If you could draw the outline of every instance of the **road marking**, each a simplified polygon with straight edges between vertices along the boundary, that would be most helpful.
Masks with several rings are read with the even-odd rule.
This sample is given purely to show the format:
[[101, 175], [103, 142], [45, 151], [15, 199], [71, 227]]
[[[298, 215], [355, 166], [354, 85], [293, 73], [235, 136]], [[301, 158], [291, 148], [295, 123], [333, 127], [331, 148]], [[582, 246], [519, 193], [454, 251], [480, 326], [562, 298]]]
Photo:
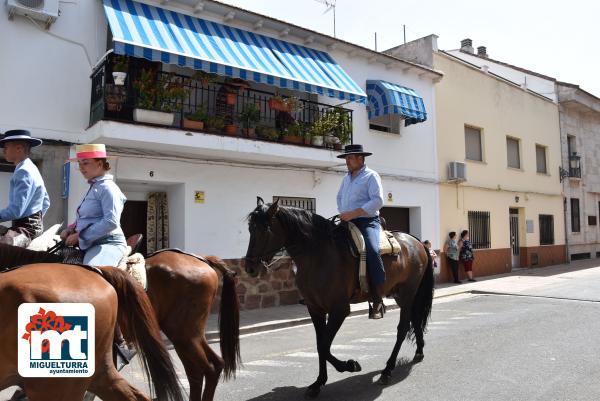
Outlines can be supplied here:
[[362, 338], [358, 339], [352, 340], [352, 342], [369, 343], [386, 343], [380, 338]]
[[236, 377], [239, 378], [246, 378], [244, 377], [252, 378], [264, 375], [267, 372], [257, 371], [252, 371], [244, 369], [236, 371]]
[[302, 363], [290, 361], [263, 360], [254, 360], [256, 361], [245, 362], [244, 365], [247, 366], [258, 366], [279, 367], [303, 367]]
[[333, 345], [331, 346], [331, 350], [354, 350], [361, 351], [366, 350], [369, 348], [364, 346], [351, 345], [341, 344], [336, 344], [338, 345]]
[[469, 319], [468, 317], [460, 316], [455, 316], [457, 317], [452, 317], [449, 319], [454, 320], [462, 320]]

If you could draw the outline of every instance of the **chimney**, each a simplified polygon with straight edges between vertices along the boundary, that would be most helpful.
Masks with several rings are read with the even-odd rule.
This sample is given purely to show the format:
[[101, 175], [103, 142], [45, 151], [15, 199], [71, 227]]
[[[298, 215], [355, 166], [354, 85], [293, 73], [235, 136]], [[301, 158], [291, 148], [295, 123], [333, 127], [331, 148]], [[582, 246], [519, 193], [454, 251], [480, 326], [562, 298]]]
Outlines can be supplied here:
[[472, 45], [472, 40], [467, 38], [468, 39], [465, 39], [461, 40], [461, 46], [460, 50], [467, 53], [474, 54], [474, 49]]
[[487, 51], [485, 46], [481, 46], [477, 47], [477, 52], [478, 56], [486, 58], [488, 57]]

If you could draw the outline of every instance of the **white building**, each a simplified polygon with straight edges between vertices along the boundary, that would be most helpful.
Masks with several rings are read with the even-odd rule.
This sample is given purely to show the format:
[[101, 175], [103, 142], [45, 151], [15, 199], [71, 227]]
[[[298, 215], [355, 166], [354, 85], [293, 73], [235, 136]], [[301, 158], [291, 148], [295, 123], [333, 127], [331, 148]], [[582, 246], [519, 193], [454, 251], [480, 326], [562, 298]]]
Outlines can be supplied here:
[[600, 256], [600, 230], [598, 224], [600, 213], [600, 167], [597, 162], [600, 149], [600, 101], [596, 96], [585, 91], [576, 85], [558, 81], [554, 78], [490, 58], [485, 47], [479, 46], [475, 54], [471, 38], [460, 42], [462, 48], [448, 51], [452, 55], [519, 85], [525, 90], [534, 92], [550, 99], [558, 105], [561, 141], [562, 165], [559, 170], [563, 186], [565, 220], [568, 260], [586, 259]]
[[[112, 172], [128, 199], [122, 222], [127, 235], [138, 231], [161, 232], [161, 218], [147, 219], [149, 195], [164, 194], [163, 206], [168, 215], [163, 228], [169, 246], [204, 254], [214, 254], [237, 263], [245, 255], [248, 242], [246, 216], [256, 205], [257, 195], [269, 202], [280, 196], [290, 204], [311, 208], [325, 217], [337, 214], [335, 197], [345, 169], [338, 150], [327, 147], [285, 143], [247, 137], [235, 119], [248, 103], [259, 104], [262, 135], [291, 130], [289, 116], [301, 124], [295, 127], [303, 131], [335, 109], [351, 128], [351, 141], [374, 153], [367, 164], [381, 174], [386, 198], [384, 213], [390, 228], [401, 229], [424, 239], [429, 238], [439, 249], [437, 171], [435, 134], [434, 85], [443, 75], [428, 67], [386, 55], [271, 18], [214, 1], [181, 0], [157, 1], [92, 0], [58, 3], [60, 15], [47, 31], [38, 20], [19, 16], [0, 19], [0, 84], [3, 90], [0, 100], [0, 131], [15, 128], [30, 129], [35, 136], [74, 143], [106, 143], [119, 158], [112, 163]], [[172, 123], [150, 124], [134, 120], [134, 109], [141, 108], [136, 82], [144, 68], [173, 81], [186, 90]], [[182, 114], [204, 107], [212, 125], [220, 125], [214, 115], [224, 116], [226, 125], [236, 125], [234, 135], [182, 128]], [[279, 283], [266, 289], [244, 288], [246, 307], [266, 306], [292, 301], [278, 292]], [[88, 187], [74, 166], [70, 168], [67, 220], [72, 222], [77, 205]], [[111, 72], [119, 59], [111, 52], [129, 55], [125, 86], [115, 85]], [[295, 112], [275, 112], [269, 104], [275, 94], [299, 99]], [[202, 82], [194, 68], [217, 73], [210, 83]], [[292, 277], [285, 277], [281, 286], [293, 291]], [[235, 95], [231, 105], [224, 88]], [[62, 170], [43, 173], [62, 177]], [[246, 82], [231, 82], [231, 78], [244, 77]]]

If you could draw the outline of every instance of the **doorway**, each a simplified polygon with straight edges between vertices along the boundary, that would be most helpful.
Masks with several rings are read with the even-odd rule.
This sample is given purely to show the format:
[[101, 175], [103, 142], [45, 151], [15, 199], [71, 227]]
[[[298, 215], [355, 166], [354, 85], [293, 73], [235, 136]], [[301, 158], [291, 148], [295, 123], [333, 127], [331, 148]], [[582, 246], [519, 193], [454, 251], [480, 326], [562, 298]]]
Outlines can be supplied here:
[[385, 221], [386, 225], [385, 229], [391, 231], [400, 231], [406, 233], [410, 233], [410, 208], [390, 207], [383, 207], [380, 211], [380, 215]]
[[519, 227], [519, 214], [518, 209], [514, 208], [509, 208], [510, 230], [510, 239], [511, 251], [512, 259], [511, 257], [512, 265], [512, 269], [520, 267], [520, 250]]
[[147, 201], [143, 201], [127, 200], [124, 207], [121, 217], [121, 226], [126, 238], [132, 235], [140, 233], [144, 235], [144, 237], [139, 247], [138, 251], [144, 255], [148, 254], [146, 245], [147, 241]]

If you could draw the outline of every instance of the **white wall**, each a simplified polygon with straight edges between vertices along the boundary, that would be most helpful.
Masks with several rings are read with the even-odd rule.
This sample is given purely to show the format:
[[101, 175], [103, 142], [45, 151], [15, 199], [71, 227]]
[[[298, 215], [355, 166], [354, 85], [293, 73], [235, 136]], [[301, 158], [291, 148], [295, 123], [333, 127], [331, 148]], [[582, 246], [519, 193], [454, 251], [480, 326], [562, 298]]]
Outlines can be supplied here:
[[[12, 174], [13, 173], [0, 172], [0, 209], [5, 208], [8, 204], [8, 191]], [[9, 222], [1, 223], [0, 224], [9, 227], [11, 223], [9, 220]]]

